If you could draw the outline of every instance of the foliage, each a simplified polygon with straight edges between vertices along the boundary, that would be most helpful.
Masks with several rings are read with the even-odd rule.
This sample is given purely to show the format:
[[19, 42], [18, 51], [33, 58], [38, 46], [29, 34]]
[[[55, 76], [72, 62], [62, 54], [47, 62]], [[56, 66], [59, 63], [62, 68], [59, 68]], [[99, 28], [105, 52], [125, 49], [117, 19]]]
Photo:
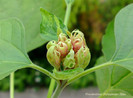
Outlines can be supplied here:
[[[38, 28], [37, 25], [39, 26], [40, 23], [39, 19], [41, 19], [41, 17], [39, 17], [40, 14], [38, 10], [36, 9], [38, 8], [35, 4], [31, 5], [34, 6], [33, 9], [34, 10], [31, 10], [31, 6], [28, 5], [27, 7], [21, 6], [16, 8], [16, 4], [15, 3], [16, 1], [11, 2], [15, 5], [14, 8], [18, 10], [14, 13], [11, 12], [13, 12], [12, 9], [10, 9], [6, 7], [3, 6], [4, 5], [2, 4], [6, 2], [3, 0], [3, 1], [1, 0], [0, 2], [1, 2], [3, 3], [0, 3], [2, 6], [1, 6], [3, 11], [4, 11], [4, 14], [0, 14], [2, 15], [0, 18], [5, 17], [3, 18], [7, 18], [4, 16], [9, 16], [10, 18], [10, 14], [12, 16], [16, 16], [20, 18], [23, 22], [25, 27], [26, 27], [26, 31], [27, 47], [28, 51], [29, 51], [41, 45], [46, 42], [45, 39], [43, 43], [42, 39], [41, 41], [39, 36], [39, 38], [35, 38], [35, 40], [33, 40], [36, 35], [39, 35], [40, 37], [39, 32], [39, 27]], [[81, 20], [82, 20], [86, 21], [87, 23], [86, 18], [84, 20], [84, 16], [83, 12], [88, 8], [82, 7], [80, 8], [83, 9], [81, 13], [77, 12], [76, 15], [74, 12], [75, 18], [71, 19], [74, 20], [78, 19], [76, 18], [81, 19], [79, 18], [82, 13], [82, 17], [83, 16]], [[79, 21], [75, 22], [75, 24], [73, 24], [68, 28], [71, 28], [72, 26], [73, 25], [78, 24], [78, 25], [77, 26], [78, 26], [82, 29], [87, 31], [86, 35], [89, 36], [87, 35], [88, 33], [88, 28], [86, 30], [84, 27], [83, 22], [80, 21], [80, 23], [80, 24], [77, 23], [79, 23]], [[49, 10], [47, 11], [50, 11], [49, 9], [52, 8], [51, 10], [53, 11], [51, 11], [51, 12], [55, 14], [55, 15], [58, 14], [55, 10], [56, 10], [62, 14], [56, 16], [63, 16], [62, 11], [59, 11], [56, 9], [53, 10], [53, 9], [51, 6], [48, 8], [44, 8]], [[102, 16], [96, 13], [95, 16], [96, 16], [101, 17], [100, 18], [96, 18], [98, 19], [90, 22], [91, 23], [95, 23], [95, 21], [100, 20]], [[95, 38], [96, 40], [97, 38], [97, 33], [96, 35], [92, 37], [92, 40]], [[112, 50], [111, 53], [112, 54], [104, 54], [106, 57], [106, 55], [110, 55], [110, 57], [112, 56], [113, 52]], [[24, 84], [21, 80], [22, 77], [17, 80], [21, 81], [22, 82], [18, 82], [18, 84], [20, 83]], [[6, 8], [10, 11], [9, 12], [5, 12], [4, 8]], [[89, 15], [94, 14], [95, 10], [91, 12], [90, 13]], [[110, 13], [107, 17], [111, 17], [108, 19], [112, 18], [112, 16]], [[24, 15], [23, 17], [21, 13], [25, 12], [23, 11], [28, 12], [24, 14]], [[101, 38], [100, 36], [100, 40], [96, 41], [96, 43], [100, 43]], [[113, 15], [117, 14], [116, 13], [115, 10], [114, 8]], [[124, 70], [126, 70], [122, 68], [121, 67], [117, 69], [120, 69], [121, 68], [122, 72]], [[29, 82], [27, 82], [27, 84], [31, 84], [33, 82], [31, 81]], [[93, 29], [95, 29], [95, 24], [92, 25]], [[39, 8], [41, 4], [43, 4], [42, 7], [44, 4], [40, 2], [39, 6]], [[34, 15], [29, 16], [29, 13], [31, 13]], [[122, 5], [117, 11], [122, 7], [126, 5]], [[33, 27], [31, 29], [30, 27], [32, 23]], [[91, 40], [90, 38], [88, 41], [88, 43], [92, 42], [89, 40]], [[25, 9], [26, 8], [30, 11], [25, 11]], [[125, 71], [124, 74], [128, 73], [128, 71]], [[119, 80], [114, 80], [113, 79], [114, 83], [117, 81]], [[12, 8], [10, 4], [8, 3], [10, 6], [8, 7]], [[77, 10], [75, 7], [76, 11], [79, 11], [77, 7]], [[90, 27], [89, 26], [88, 23], [86, 27]], [[85, 84], [81, 82], [80, 82], [79, 84]], [[103, 22], [104, 21], [100, 22], [98, 22], [99, 24]], [[101, 24], [103, 25], [104, 28], [105, 26], [105, 24]], [[5, 86], [6, 89], [9, 85], [6, 85], [8, 86]], [[101, 32], [103, 28], [99, 30], [101, 31], [99, 32]], [[35, 78], [33, 74], [32, 77], [33, 78]], [[65, 9], [61, 9], [61, 7], [59, 9], [63, 10]], [[105, 15], [103, 11], [103, 16]], [[104, 51], [109, 51], [105, 49]], [[7, 81], [6, 78], [4, 82]], [[58, 6], [59, 7], [58, 3], [56, 3]], [[42, 42], [40, 45], [39, 42]], [[52, 0], [48, 1], [49, 2], [51, 1], [52, 2]], [[72, 22], [71, 20], [70, 18], [70, 22]], [[99, 53], [98, 51], [98, 55], [99, 57]], [[26, 71], [27, 73], [30, 71]], [[123, 76], [119, 76], [120, 78]], [[25, 80], [26, 82], [26, 78], [25, 76]], [[43, 1], [47, 2], [46, 0]], [[33, 73], [36, 72], [35, 70]], [[78, 2], [79, 4], [81, 3], [79, 2]], [[52, 3], [54, 6], [55, 2], [54, 4]], [[76, 5], [75, 3], [74, 7]], [[76, 16], [79, 15], [79, 17]], [[89, 19], [92, 20], [92, 18]], [[33, 35], [33, 36], [30, 35], [34, 34]], [[108, 40], [104, 41], [106, 42]], [[50, 71], [52, 69], [51, 67]], [[86, 85], [88, 83], [87, 81]], [[17, 3], [20, 4], [22, 3]], [[81, 4], [84, 5], [85, 5], [85, 4]], [[21, 10], [22, 7], [22, 12]], [[35, 15], [38, 14], [37, 16]], [[98, 31], [93, 31], [96, 32]], [[31, 32], [30, 34], [28, 33]], [[101, 35], [102, 37], [102, 32]], [[103, 43], [106, 44], [107, 44], [107, 43]], [[31, 80], [30, 76], [29, 77]], [[17, 2], [19, 2], [18, 0]], [[27, 2], [26, 0], [25, 2]], [[47, 4], [46, 2], [45, 4]], [[89, 3], [85, 3], [87, 4]], [[55, 7], [57, 8], [57, 6]], [[37, 8], [35, 8], [36, 6]], [[86, 14], [85, 16], [87, 16]], [[107, 19], [106, 17], [105, 19]], [[105, 38], [107, 38], [106, 36]], [[97, 50], [96, 48], [95, 50]], [[45, 66], [44, 64], [43, 66]], [[116, 78], [115, 76], [114, 78]], [[93, 7], [92, 8], [93, 10]], [[37, 14], [34, 14], [35, 13]], [[32, 33], [33, 32], [35, 33]], [[21, 74], [21, 71], [20, 72]], [[32, 74], [32, 71], [31, 72]], [[115, 74], [115, 71], [114, 72]]]
[[[62, 3], [64, 4], [65, 1], [63, 0], [56, 0], [56, 2], [53, 0], [22, 0], [12, 0], [8, 1], [4, 0], [0, 0], [0, 7], [1, 11], [0, 15], [0, 19], [3, 19], [11, 17], [16, 17], [20, 19], [24, 24], [26, 33], [26, 50], [29, 51], [30, 51], [42, 45], [47, 42], [45, 39], [41, 38], [40, 34], [40, 30], [39, 28], [41, 20], [41, 16], [39, 11], [40, 9], [40, 7], [44, 7], [45, 9], [59, 17], [63, 20], [65, 11], [63, 8], [64, 5], [61, 5]], [[32, 24], [32, 28], [31, 26]]]
[[[97, 79], [100, 91], [100, 92], [105, 94], [114, 93], [120, 94], [121, 93], [126, 94], [126, 97], [130, 97], [133, 95], [132, 86], [133, 79], [132, 78], [133, 73], [132, 66], [132, 53], [133, 45], [130, 45], [133, 43], [130, 43], [132, 39], [131, 36], [133, 36], [132, 29], [132, 21], [133, 11], [130, 9], [133, 9], [133, 5], [131, 4], [122, 10], [118, 13], [115, 19], [115, 23], [113, 22], [111, 22], [108, 26], [107, 31], [106, 29], [106, 34], [103, 38], [102, 45], [103, 45], [103, 49], [104, 57], [99, 58], [99, 59], [97, 62], [97, 64], [109, 61], [111, 62], [115, 62], [111, 65], [115, 65], [113, 66], [107, 67], [96, 72]], [[107, 98], [106, 95], [103, 95], [102, 98]], [[113, 98], [115, 97], [111, 97], [109, 98]], [[118, 95], [119, 97], [121, 96], [119, 95]], [[115, 30], [114, 28], [115, 26]], [[127, 47], [129, 48], [126, 48]]]
[[[57, 40], [57, 34], [54, 32], [61, 33], [66, 33], [67, 29], [67, 27], [63, 24], [61, 20], [56, 17], [56, 16], [48, 12], [42, 8], [40, 9], [42, 16], [42, 21], [40, 27], [40, 31], [42, 38], [46, 40], [47, 41], [53, 40]], [[52, 29], [49, 29], [50, 28]]]
[[28, 57], [27, 52], [26, 54], [25, 41], [25, 33], [23, 25], [22, 26], [21, 22], [14, 18], [15, 19], [11, 18], [13, 19], [1, 20], [0, 23], [0, 43], [1, 41], [0, 46], [0, 62], [1, 60], [0, 67], [1, 65], [0, 74], [0, 79], [2, 79], [10, 74], [12, 72], [17, 70], [15, 69], [19, 69], [24, 68], [30, 66], [31, 62]]

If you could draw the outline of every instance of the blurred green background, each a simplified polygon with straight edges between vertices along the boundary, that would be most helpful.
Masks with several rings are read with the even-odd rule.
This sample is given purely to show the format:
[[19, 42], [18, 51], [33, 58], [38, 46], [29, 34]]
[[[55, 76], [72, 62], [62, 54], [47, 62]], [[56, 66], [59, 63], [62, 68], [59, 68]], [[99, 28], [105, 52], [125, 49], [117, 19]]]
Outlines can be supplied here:
[[[104, 33], [107, 25], [115, 16], [118, 11], [122, 8], [131, 3], [133, 3], [133, 0], [75, 0], [74, 4], [73, 4], [71, 13], [68, 25], [69, 30], [71, 31], [75, 29], [78, 29], [84, 33], [88, 47], [89, 47], [92, 55], [92, 58], [88, 68], [92, 67], [95, 63], [97, 58], [101, 56], [102, 55], [101, 48], [101, 40]], [[64, 15], [66, 6], [64, 1], [62, 0], [38, 0], [40, 1], [35, 0], [33, 5], [30, 1], [32, 0], [29, 0], [29, 3], [27, 4], [27, 2], [23, 2], [23, 5], [27, 5], [31, 6], [38, 8], [35, 10], [33, 9], [33, 12], [34, 13], [29, 13], [29, 10], [32, 10], [32, 9], [29, 9], [25, 6], [25, 9], [22, 14], [17, 11], [18, 16], [22, 21], [23, 22], [24, 20], [24, 25], [26, 25], [26, 30], [30, 32], [35, 29], [39, 30], [39, 25], [41, 20], [41, 16], [37, 17], [37, 15], [40, 15], [39, 8], [42, 7], [46, 9], [52, 13], [54, 13], [63, 20]], [[19, 91], [23, 91], [24, 90], [28, 87], [33, 87], [37, 89], [44, 87], [48, 87], [50, 82], [50, 78], [46, 76], [39, 72], [32, 69], [21, 69], [23, 70], [18, 70], [15, 74], [15, 89]], [[33, 62], [48, 70], [52, 72], [53, 68], [47, 61], [46, 56], [46, 44], [42, 45], [41, 43], [42, 46], [29, 52], [29, 56]], [[0, 14], [0, 17], [14, 16], [15, 12], [14, 14], [13, 8], [15, 9], [21, 7], [18, 3], [16, 5], [16, 0], [6, 1], [8, 2], [3, 5], [1, 4], [5, 2], [5, 1], [1, 0], [0, 3], [0, 13], [4, 14]], [[76, 89], [87, 87], [90, 86], [96, 86], [95, 74], [93, 73], [88, 75], [81, 78], [69, 86], [73, 88]], [[0, 90], [4, 91], [9, 90], [9, 77], [6, 78], [0, 81]], [[11, 9], [6, 5], [11, 3], [10, 2], [18, 7], [11, 6]], [[36, 17], [36, 21], [38, 21], [39, 22], [34, 22], [33, 18], [32, 20], [32, 15]], [[27, 39], [31, 38], [30, 40], [32, 40], [32, 36], [27, 36]], [[10, 9], [10, 13], [2, 13], [4, 12], [8, 11]], [[32, 14], [31, 17], [26, 18], [26, 16], [30, 16], [30, 14]], [[28, 26], [25, 21], [26, 20], [27, 20], [29, 24]], [[2, 10], [3, 6], [6, 9]], [[57, 6], [61, 6], [58, 9]], [[20, 16], [25, 16], [25, 18], [24, 17]], [[34, 40], [33, 42], [30, 43], [34, 43]], [[31, 25], [34, 24], [33, 26]], [[28, 39], [27, 42], [29, 41]]]

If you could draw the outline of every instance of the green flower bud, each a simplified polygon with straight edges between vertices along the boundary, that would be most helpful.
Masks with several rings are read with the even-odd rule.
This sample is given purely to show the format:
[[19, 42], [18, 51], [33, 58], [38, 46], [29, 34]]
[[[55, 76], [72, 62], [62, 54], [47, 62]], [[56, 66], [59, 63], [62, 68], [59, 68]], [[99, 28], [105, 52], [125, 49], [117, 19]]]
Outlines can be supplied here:
[[72, 33], [70, 38], [73, 46], [73, 51], [74, 49], [75, 53], [83, 46], [84, 48], [86, 44], [85, 42], [84, 35], [81, 31], [77, 30], [74, 30]]
[[59, 70], [61, 61], [60, 58], [60, 54], [61, 56], [60, 52], [57, 51], [55, 47], [56, 46], [52, 46], [48, 49], [47, 54], [47, 58], [50, 64], [55, 68], [57, 69], [55, 70]]
[[64, 68], [73, 68], [75, 65], [74, 52], [72, 49], [70, 51], [65, 58], [64, 57], [63, 64]]
[[72, 47], [71, 41], [72, 40], [68, 39], [64, 42], [67, 44], [68, 50], [69, 51], [70, 51]]
[[75, 52], [75, 53], [83, 46], [85, 46], [84, 42], [83, 44], [83, 39], [82, 38], [78, 38], [74, 40], [73, 39], [72, 46], [73, 44], [73, 49]]
[[58, 38], [58, 42], [63, 41], [61, 42], [65, 42], [67, 39], [67, 38], [66, 34], [62, 33], [60, 33]]
[[88, 47], [86, 46], [84, 50], [84, 61], [83, 65], [80, 66], [84, 69], [88, 66], [88, 65], [90, 61], [91, 57], [91, 55]]
[[82, 46], [75, 55], [76, 63], [75, 67], [80, 67], [84, 69], [85, 68], [86, 68], [90, 61], [90, 52], [88, 47], [86, 46], [84, 47]]
[[72, 30], [72, 35], [77, 38], [81, 37], [84, 38], [84, 34], [80, 31], [78, 30], [74, 30], [73, 32]]
[[68, 48], [66, 43], [60, 41], [57, 45], [56, 47], [57, 51], [59, 51], [61, 55], [61, 57], [65, 57], [66, 56], [68, 52]]
[[[63, 33], [62, 34], [60, 30], [58, 32], [59, 36], [58, 34], [58, 42], [54, 41], [50, 41], [47, 45], [48, 52], [47, 53], [47, 58], [49, 62], [52, 66], [56, 68], [56, 70], [60, 71], [60, 68], [61, 70], [65, 70], [72, 69], [78, 67], [82, 68], [86, 68], [90, 61], [91, 56], [90, 53], [89, 49], [86, 44], [84, 36], [84, 34], [78, 30], [74, 30], [72, 33], [68, 32], [66, 33], [69, 35], [67, 35]], [[62, 66], [63, 64], [63, 68], [61, 68], [61, 64]]]
[[51, 46], [56, 46], [57, 42], [53, 40], [53, 41], [48, 42], [47, 46], [46, 46], [48, 50]]

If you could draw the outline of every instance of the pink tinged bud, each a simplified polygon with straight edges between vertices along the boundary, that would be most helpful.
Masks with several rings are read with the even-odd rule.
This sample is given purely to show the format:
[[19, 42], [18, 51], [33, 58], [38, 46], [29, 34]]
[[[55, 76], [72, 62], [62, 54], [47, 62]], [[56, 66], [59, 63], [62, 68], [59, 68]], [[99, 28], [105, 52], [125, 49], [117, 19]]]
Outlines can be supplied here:
[[90, 61], [90, 57], [91, 58], [89, 49], [86, 45], [85, 47], [81, 47], [77, 53], [75, 55], [76, 62], [76, 66], [74, 67], [79, 67], [83, 68], [83, 69], [87, 67]]
[[60, 51], [61, 57], [65, 57], [68, 53], [68, 49], [67, 44], [63, 42], [59, 42], [56, 47], [56, 49], [59, 53]]
[[83, 39], [81, 38], [77, 38], [79, 39], [75, 39], [72, 44], [73, 45], [73, 49], [75, 52], [75, 53], [83, 46], [84, 48], [85, 44], [83, 43]]
[[57, 42], [53, 40], [53, 41], [48, 42], [47, 46], [46, 46], [48, 50], [51, 46], [56, 46]]
[[72, 30], [72, 35], [77, 38], [80, 37], [84, 38], [84, 34], [80, 31], [78, 30], [74, 30], [73, 32]]
[[72, 49], [70, 51], [65, 58], [64, 57], [63, 64], [64, 68], [73, 68], [75, 65], [74, 52]]
[[71, 41], [72, 40], [68, 39], [64, 42], [67, 44], [68, 50], [69, 51], [70, 51], [72, 47]]
[[52, 66], [58, 70], [59, 70], [61, 61], [60, 58], [60, 54], [55, 48], [55, 46], [52, 46], [48, 49], [47, 54], [47, 58], [49, 62]]
[[75, 53], [83, 46], [84, 48], [86, 44], [85, 42], [84, 35], [81, 31], [77, 30], [74, 30], [72, 33], [70, 38], [73, 46], [73, 51], [74, 49]]
[[67, 40], [67, 36], [63, 33], [60, 33], [58, 38], [58, 42], [63, 41], [61, 42], [65, 42]]

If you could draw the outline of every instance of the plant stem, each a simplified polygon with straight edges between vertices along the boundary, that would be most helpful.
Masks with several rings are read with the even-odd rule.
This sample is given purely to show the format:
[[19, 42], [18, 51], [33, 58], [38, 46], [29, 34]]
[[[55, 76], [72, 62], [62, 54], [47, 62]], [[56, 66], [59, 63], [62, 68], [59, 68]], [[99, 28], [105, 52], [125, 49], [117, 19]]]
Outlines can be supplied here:
[[[70, 3], [66, 5], [68, 6], [67, 7], [65, 15], [64, 24], [67, 26], [70, 14], [71, 10], [71, 5], [73, 4]], [[51, 98], [51, 96], [53, 92], [55, 83], [55, 80], [51, 79], [51, 81], [49, 89], [47, 98]], [[58, 98], [58, 97], [62, 90], [60, 85], [61, 85], [58, 81], [58, 85], [53, 95], [53, 98]]]
[[102, 64], [89, 69], [88, 69], [81, 73], [68, 80], [69, 81], [65, 84], [67, 85], [81, 77], [82, 77], [88, 74], [97, 70], [105, 67], [113, 64], [112, 62], [109, 62]]
[[[64, 24], [67, 26], [70, 14], [71, 10], [71, 3], [69, 4], [67, 4], [66, 14], [65, 15]], [[51, 83], [50, 84], [47, 98], [51, 98], [54, 88], [55, 84], [55, 80], [51, 79]], [[60, 90], [59, 85], [58, 86], [56, 89], [56, 91], [55, 91], [53, 96], [55, 96], [52, 98], [57, 98]], [[54, 68], [54, 70], [55, 70], [55, 69]], [[58, 82], [58, 84], [59, 84], [59, 83]]]
[[14, 98], [14, 72], [10, 74], [10, 98]]
[[[48, 92], [47, 98], [51, 98], [55, 85], [55, 81], [56, 80], [52, 79], [51, 80]], [[55, 68], [54, 70], [56, 70]]]
[[53, 98], [58, 98], [62, 90], [61, 85], [59, 82], [54, 93], [52, 97]]
[[70, 3], [68, 4], [67, 5], [66, 11], [65, 15], [64, 24], [67, 26], [70, 14], [71, 10], [71, 5], [73, 4]]

